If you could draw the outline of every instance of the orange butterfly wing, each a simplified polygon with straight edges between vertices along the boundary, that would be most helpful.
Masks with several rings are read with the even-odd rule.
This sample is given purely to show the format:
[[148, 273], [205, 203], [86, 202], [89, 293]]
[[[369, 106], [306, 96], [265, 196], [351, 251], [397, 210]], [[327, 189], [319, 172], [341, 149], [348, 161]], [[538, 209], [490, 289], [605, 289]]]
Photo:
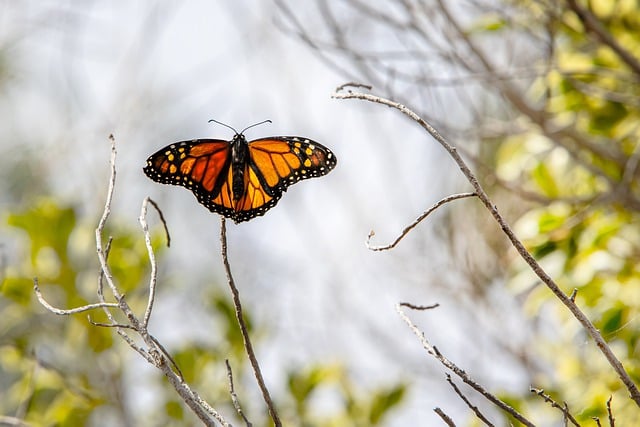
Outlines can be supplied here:
[[[300, 180], [324, 175], [336, 166], [336, 157], [329, 149], [316, 142], [300, 137], [273, 137], [259, 139], [247, 142], [242, 135], [236, 135], [231, 143], [223, 140], [207, 139], [181, 142], [171, 145], [149, 157], [144, 172], [155, 181], [167, 184], [180, 185], [192, 190], [199, 202], [213, 212], [218, 213], [237, 222], [247, 221], [263, 214], [277, 203], [288, 186], [292, 185]], [[234, 163], [234, 153], [245, 152], [249, 155], [241, 157]], [[237, 188], [238, 195], [234, 193], [234, 180], [241, 180]]]
[[233, 204], [226, 196], [227, 192], [225, 184], [227, 177], [231, 172], [231, 145], [228, 141], [213, 139], [201, 139], [197, 140], [177, 142], [166, 147], [149, 157], [143, 170], [148, 177], [159, 183], [183, 186], [191, 190], [200, 202], [210, 210], [228, 217], [232, 216], [235, 211]]

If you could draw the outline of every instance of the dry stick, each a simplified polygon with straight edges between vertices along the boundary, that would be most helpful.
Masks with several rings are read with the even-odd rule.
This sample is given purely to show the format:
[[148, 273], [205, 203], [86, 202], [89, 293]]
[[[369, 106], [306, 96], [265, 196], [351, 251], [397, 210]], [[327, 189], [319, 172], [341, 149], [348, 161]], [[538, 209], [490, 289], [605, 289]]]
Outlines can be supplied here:
[[407, 307], [414, 310], [428, 310], [433, 309], [439, 307], [439, 303], [437, 303], [430, 305], [426, 306], [422, 305], [416, 305], [411, 303], [405, 302], [400, 302], [398, 306], [402, 306]]
[[565, 426], [567, 420], [572, 422], [571, 423], [575, 426], [579, 427], [580, 425], [574, 417], [570, 413], [566, 404], [566, 402], [564, 407], [559, 404], [549, 395], [544, 393], [544, 389], [538, 389], [531, 387], [529, 391], [543, 398], [545, 402], [550, 403], [552, 407], [556, 408], [563, 412], [563, 416], [565, 419]]
[[615, 427], [615, 419], [612, 412], [611, 404], [612, 400], [612, 396], [610, 396], [606, 403], [608, 416], [609, 424], [610, 427]]
[[495, 425], [489, 421], [481, 412], [477, 406], [473, 405], [461, 391], [453, 381], [450, 375], [446, 373], [446, 378], [448, 383], [449, 383], [456, 393], [465, 403], [476, 415], [480, 420], [488, 426], [493, 427]]
[[228, 359], [225, 359], [225, 363], [227, 370], [227, 374], [229, 385], [229, 390], [231, 397], [233, 405], [236, 410], [243, 420], [244, 420], [247, 427], [252, 427], [252, 423], [248, 420], [243, 411], [239, 402], [235, 389], [233, 379], [233, 375], [231, 367]]
[[[119, 324], [114, 318], [110, 310], [105, 307], [103, 310], [109, 321], [110, 325], [114, 325], [118, 334], [131, 348], [142, 356], [148, 363], [153, 364], [153, 360], [149, 354], [143, 349], [138, 346], [129, 335], [127, 335], [123, 329], [134, 329], [130, 324], [122, 328], [117, 327]], [[100, 302], [105, 303], [104, 292], [104, 271], [100, 269], [98, 277], [98, 283], [97, 294]], [[113, 239], [110, 236], [105, 247], [105, 259], [108, 259]], [[93, 323], [92, 319], [88, 320]]]
[[447, 414], [443, 412], [441, 408], [437, 407], [434, 410], [443, 420], [449, 427], [456, 427], [456, 425], [453, 421]]
[[476, 193], [472, 192], [465, 193], [461, 193], [448, 196], [440, 200], [423, 213], [412, 223], [403, 229], [403, 230], [393, 242], [384, 246], [371, 246], [370, 243], [371, 238], [376, 233], [372, 230], [369, 234], [366, 242], [367, 248], [373, 251], [380, 251], [392, 249], [414, 228], [429, 215], [438, 208], [447, 203], [458, 199], [472, 197], [476, 196]]
[[148, 200], [149, 203], [152, 204], [158, 213], [162, 224], [163, 224], [167, 240], [167, 247], [170, 247], [170, 244], [171, 240], [167, 223], [165, 219], [162, 211], [154, 200], [149, 197], [148, 197], [144, 200]]
[[276, 427], [282, 426], [281, 422], [263, 378], [258, 361], [255, 355], [243, 315], [239, 292], [235, 284], [228, 259], [226, 231], [226, 225], [225, 218], [221, 216], [221, 248], [222, 256], [228, 283], [232, 293], [236, 317], [238, 321], [243, 339], [245, 350], [248, 356], [254, 372], [254, 375], [262, 392], [263, 398], [268, 408], [269, 413]]
[[47, 302], [44, 298], [39, 288], [38, 280], [37, 277], [33, 279], [34, 283], [34, 291], [41, 305], [42, 305], [49, 311], [58, 315], [70, 315], [79, 313], [95, 309], [104, 307], [105, 308], [110, 307], [119, 308], [118, 304], [112, 303], [98, 303], [90, 304], [78, 307], [71, 309], [61, 309], [54, 307]]
[[[147, 196], [142, 203], [141, 212], [138, 220], [142, 228], [145, 239], [145, 243], [151, 267], [149, 287], [148, 303], [144, 315], [142, 325], [143, 329], [147, 329], [153, 307], [155, 296], [155, 288], [157, 280], [157, 264], [151, 241], [148, 225], [146, 219], [147, 211], [147, 207], [151, 199]], [[153, 206], [160, 212], [161, 212], [157, 205], [153, 202]]]
[[628, 390], [631, 398], [640, 407], [640, 391], [602, 336], [589, 319], [580, 309], [570, 297], [565, 294], [528, 251], [517, 237], [491, 200], [465, 162], [458, 153], [456, 148], [449, 144], [439, 133], [436, 129], [410, 109], [403, 105], [381, 97], [363, 93], [335, 93], [331, 96], [338, 99], [359, 99], [384, 105], [396, 109], [420, 125], [448, 152], [472, 186], [477, 196], [492, 215], [519, 254], [532, 270], [562, 303], [566, 306], [594, 340], [597, 346], [606, 358]]
[[529, 427], [535, 427], [534, 424], [527, 419], [515, 409], [510, 406], [483, 388], [480, 384], [476, 382], [463, 370], [442, 355], [437, 348], [430, 343], [426, 338], [424, 334], [409, 318], [402, 310], [400, 304], [396, 304], [396, 310], [400, 316], [419, 339], [424, 349], [437, 360], [463, 380], [467, 384], [484, 396], [488, 400], [498, 407], [512, 416], [523, 424]]

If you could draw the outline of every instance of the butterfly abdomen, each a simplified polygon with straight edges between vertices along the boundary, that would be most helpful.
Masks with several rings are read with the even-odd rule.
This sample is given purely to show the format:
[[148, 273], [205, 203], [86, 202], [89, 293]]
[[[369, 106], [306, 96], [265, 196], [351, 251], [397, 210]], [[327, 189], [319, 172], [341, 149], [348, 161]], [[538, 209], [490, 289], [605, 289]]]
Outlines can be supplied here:
[[245, 138], [242, 134], [236, 134], [231, 142], [232, 158], [232, 184], [233, 200], [237, 202], [245, 194], [245, 169], [249, 155], [249, 151], [247, 142]]

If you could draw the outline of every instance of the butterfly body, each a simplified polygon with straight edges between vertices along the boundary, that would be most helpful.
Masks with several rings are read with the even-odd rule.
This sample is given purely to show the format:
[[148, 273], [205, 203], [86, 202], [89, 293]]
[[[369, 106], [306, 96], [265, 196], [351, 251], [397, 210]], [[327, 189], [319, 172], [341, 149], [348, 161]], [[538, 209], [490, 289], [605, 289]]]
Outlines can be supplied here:
[[247, 141], [241, 131], [235, 134], [231, 141], [216, 139], [199, 139], [174, 143], [160, 150], [148, 158], [147, 163], [143, 170], [148, 177], [157, 182], [182, 186], [192, 190], [198, 201], [211, 211], [232, 219], [236, 222], [246, 221], [263, 214], [275, 205], [289, 186], [303, 179], [325, 175], [336, 166], [336, 157], [329, 149], [318, 143], [302, 137], [288, 136], [278, 136]]

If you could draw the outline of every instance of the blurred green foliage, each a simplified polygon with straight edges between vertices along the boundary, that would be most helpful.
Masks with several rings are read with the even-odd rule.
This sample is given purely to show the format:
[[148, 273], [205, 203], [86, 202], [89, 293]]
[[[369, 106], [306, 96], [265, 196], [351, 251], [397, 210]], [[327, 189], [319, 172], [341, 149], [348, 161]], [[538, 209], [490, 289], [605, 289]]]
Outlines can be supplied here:
[[[511, 4], [530, 12], [531, 22], [540, 22], [552, 38], [553, 50], [547, 61], [552, 66], [534, 82], [528, 93], [530, 104], [543, 106], [546, 130], [531, 122], [527, 131], [504, 138], [492, 154], [498, 177], [525, 192], [536, 195], [536, 202], [527, 202], [516, 223], [516, 232], [524, 238], [529, 249], [567, 294], [577, 289], [576, 301], [592, 320], [612, 347], [636, 383], [640, 383], [638, 343], [640, 332], [640, 171], [637, 166], [640, 153], [640, 103], [640, 77], [610, 46], [588, 31], [565, 1], [554, 9], [517, 1]], [[591, 423], [594, 416], [606, 419], [606, 400], [613, 395], [613, 408], [617, 421], [625, 425], [633, 425], [637, 419], [638, 409], [613, 371], [567, 310], [557, 302], [546, 288], [539, 283], [527, 299], [527, 307], [532, 316], [544, 313], [554, 316], [553, 323], [559, 327], [554, 338], [544, 337], [530, 344], [554, 367], [546, 374], [540, 374], [536, 386], [542, 387], [559, 402], [566, 401], [580, 422]], [[620, 46], [636, 58], [640, 58], [640, 10], [635, 2], [602, 0], [595, 2], [577, 2], [593, 14]], [[526, 287], [521, 280], [527, 268], [519, 261], [514, 261], [511, 268], [512, 288], [520, 290]], [[518, 403], [534, 413], [546, 405], [538, 396], [529, 396]], [[504, 28], [513, 30], [516, 24]], [[555, 134], [549, 129], [560, 129]]]

